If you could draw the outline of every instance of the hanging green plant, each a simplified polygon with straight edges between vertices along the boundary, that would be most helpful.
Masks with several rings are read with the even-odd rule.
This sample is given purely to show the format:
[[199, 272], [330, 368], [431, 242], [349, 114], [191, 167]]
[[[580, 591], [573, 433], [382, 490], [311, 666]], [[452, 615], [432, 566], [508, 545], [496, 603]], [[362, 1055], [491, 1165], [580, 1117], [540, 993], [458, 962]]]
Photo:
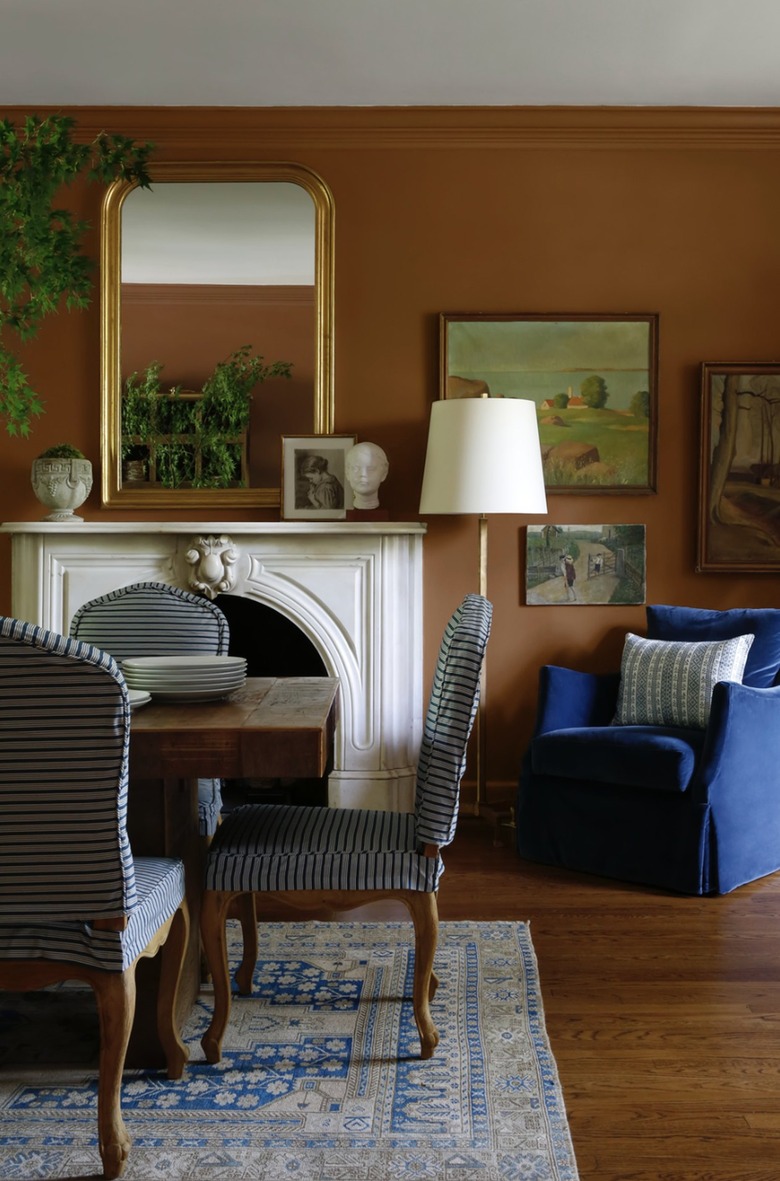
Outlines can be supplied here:
[[9, 436], [29, 436], [32, 419], [43, 412], [44, 401], [33, 388], [7, 341], [15, 334], [22, 341], [34, 338], [44, 317], [58, 310], [63, 300], [68, 309], [87, 307], [92, 286], [93, 260], [83, 253], [82, 241], [88, 225], [53, 204], [61, 188], [85, 173], [88, 180], [108, 183], [122, 177], [148, 189], [150, 182], [146, 167], [153, 144], [138, 145], [130, 139], [101, 131], [91, 143], [74, 142], [75, 119], [57, 115], [40, 118], [31, 114], [19, 128], [8, 120], [0, 120], [0, 415]]
[[213, 373], [204, 383], [202, 389], [202, 427], [205, 434], [234, 435], [244, 432], [249, 426], [252, 392], [257, 384], [274, 377], [291, 378], [292, 365], [287, 362], [275, 362], [266, 364], [263, 356], [253, 355], [251, 345], [244, 345], [216, 365]]
[[246, 438], [249, 426], [253, 390], [260, 383], [275, 377], [291, 378], [292, 363], [278, 361], [267, 364], [262, 356], [253, 354], [251, 345], [244, 345], [218, 364], [199, 391], [185, 390], [180, 385], [165, 387], [161, 381], [162, 363], [154, 360], [144, 371], [131, 374], [124, 383], [121, 410], [121, 451], [123, 463], [143, 464], [144, 480], [167, 487], [226, 488], [245, 484]]

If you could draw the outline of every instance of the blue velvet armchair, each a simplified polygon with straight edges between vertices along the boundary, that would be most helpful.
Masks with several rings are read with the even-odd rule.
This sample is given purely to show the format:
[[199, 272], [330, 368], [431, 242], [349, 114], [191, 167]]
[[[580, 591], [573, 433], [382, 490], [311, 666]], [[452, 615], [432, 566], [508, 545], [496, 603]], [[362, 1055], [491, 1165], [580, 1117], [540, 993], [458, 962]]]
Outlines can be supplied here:
[[712, 642], [753, 635], [742, 679], [716, 682], [703, 726], [614, 724], [620, 701], [621, 673], [597, 675], [551, 666], [541, 669], [537, 720], [533, 736], [522, 763], [516, 803], [517, 849], [522, 858], [695, 895], [720, 894], [780, 869], [780, 670], [780, 609], [715, 611], [651, 605], [647, 610], [649, 639], [671, 642]]

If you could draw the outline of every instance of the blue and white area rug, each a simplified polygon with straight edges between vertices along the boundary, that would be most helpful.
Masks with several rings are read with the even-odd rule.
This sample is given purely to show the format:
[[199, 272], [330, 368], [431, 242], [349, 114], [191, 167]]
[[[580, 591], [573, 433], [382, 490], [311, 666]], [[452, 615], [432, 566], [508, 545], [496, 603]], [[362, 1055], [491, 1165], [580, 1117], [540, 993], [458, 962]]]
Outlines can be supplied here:
[[[204, 994], [186, 1030], [191, 1057], [182, 1080], [173, 1083], [158, 1073], [126, 1072], [122, 1109], [133, 1143], [124, 1178], [257, 1181], [576, 1181], [577, 1173], [557, 1071], [546, 1033], [536, 963], [528, 928], [520, 923], [442, 922], [435, 966], [441, 983], [431, 1006], [441, 1039], [433, 1058], [421, 1062], [411, 1003], [413, 960], [410, 923], [275, 923], [263, 925], [253, 998], [235, 998], [220, 1065], [206, 1064], [198, 1041], [209, 1021], [209, 995]], [[0, 1179], [78, 1178], [98, 1176], [95, 1070], [90, 1064], [74, 1068], [74, 1054], [95, 1053], [90, 992], [81, 997], [60, 993], [0, 996]], [[43, 1020], [54, 1021], [55, 1034], [40, 1033]], [[239, 947], [232, 931], [231, 959]], [[87, 1028], [79, 1029], [78, 1005]]]

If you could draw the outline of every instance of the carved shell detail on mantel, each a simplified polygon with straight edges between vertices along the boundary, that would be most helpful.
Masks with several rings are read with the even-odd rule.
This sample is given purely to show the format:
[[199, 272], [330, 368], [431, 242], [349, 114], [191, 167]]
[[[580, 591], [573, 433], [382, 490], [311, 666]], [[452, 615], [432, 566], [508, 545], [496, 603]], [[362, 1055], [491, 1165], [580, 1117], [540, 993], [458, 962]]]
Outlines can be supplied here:
[[189, 588], [213, 600], [221, 593], [228, 593], [234, 590], [237, 584], [237, 566], [240, 556], [240, 550], [226, 534], [217, 536], [202, 536], [193, 538], [185, 556], [187, 562], [192, 569], [188, 579]]

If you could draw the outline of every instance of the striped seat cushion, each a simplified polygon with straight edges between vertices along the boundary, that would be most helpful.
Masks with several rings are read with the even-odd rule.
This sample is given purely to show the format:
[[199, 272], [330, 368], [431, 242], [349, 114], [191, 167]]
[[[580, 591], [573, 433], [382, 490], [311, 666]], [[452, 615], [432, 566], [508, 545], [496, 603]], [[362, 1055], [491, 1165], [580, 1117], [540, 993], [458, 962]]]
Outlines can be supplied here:
[[429, 892], [435, 890], [444, 867], [440, 857], [425, 857], [417, 851], [414, 815], [369, 810], [259, 804], [240, 807], [226, 816], [212, 843], [207, 862], [206, 889], [236, 891], [412, 889]]
[[118, 972], [127, 969], [141, 953], [161, 926], [176, 912], [184, 897], [184, 870], [182, 862], [166, 858], [137, 858], [134, 862], [137, 902], [129, 915], [127, 927], [122, 931], [95, 930], [86, 922], [55, 922], [44, 924], [27, 923], [10, 926], [0, 921], [0, 960], [23, 960], [38, 959], [76, 964]]
[[132, 856], [126, 832], [129, 711], [127, 689], [115, 662], [107, 652], [18, 620], [4, 618], [0, 620], [0, 915], [4, 921], [35, 921], [41, 917], [69, 920], [122, 915], [137, 903]]
[[[140, 582], [120, 588], [86, 603], [74, 615], [70, 629], [71, 635], [108, 651], [118, 660], [130, 657], [169, 655], [227, 654], [229, 645], [229, 625], [224, 613], [211, 601], [168, 584], [156, 582]], [[209, 838], [216, 831], [222, 806], [221, 781], [216, 778], [198, 779], [198, 814], [200, 834]]]
[[421, 844], [429, 842], [443, 847], [452, 841], [457, 823], [460, 785], [466, 764], [467, 745], [478, 706], [481, 670], [492, 622], [492, 604], [482, 596], [472, 594], [467, 596], [449, 620], [441, 644], [426, 717], [418, 762], [415, 808], [417, 819], [417, 839]]

